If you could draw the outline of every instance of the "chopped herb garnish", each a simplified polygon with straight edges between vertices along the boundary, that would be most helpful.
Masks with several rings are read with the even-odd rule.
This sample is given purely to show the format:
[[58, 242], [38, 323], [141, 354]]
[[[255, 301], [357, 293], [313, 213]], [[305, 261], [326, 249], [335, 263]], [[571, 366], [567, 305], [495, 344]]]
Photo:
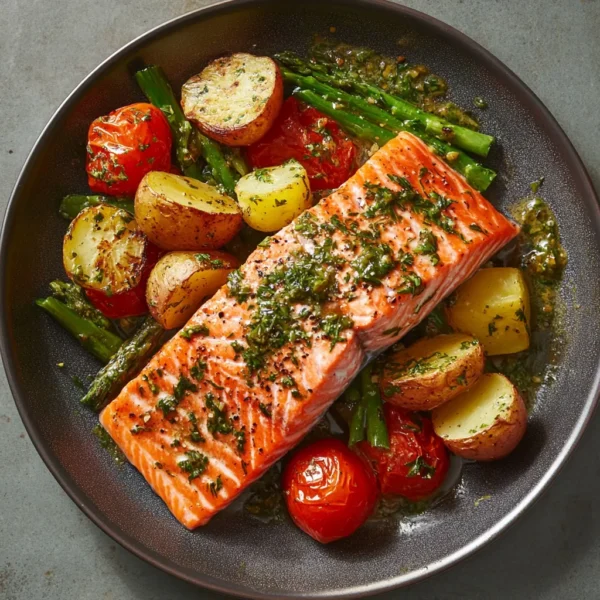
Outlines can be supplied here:
[[190, 371], [190, 375], [197, 381], [202, 381], [204, 377], [207, 366], [207, 364], [203, 359], [198, 359], [195, 364], [191, 367]]
[[397, 289], [397, 294], [410, 294], [415, 296], [423, 292], [423, 283], [421, 277], [420, 277], [414, 273], [409, 273], [403, 276], [403, 285]]
[[216, 480], [210, 483], [209, 485], [209, 489], [212, 495], [216, 497], [223, 486], [221, 475], [219, 475]]
[[405, 464], [406, 467], [409, 467], [409, 471], [407, 472], [406, 477], [414, 477], [419, 476], [425, 479], [432, 479], [435, 473], [436, 469], [432, 465], [428, 464], [422, 456], [418, 456], [414, 461]]
[[228, 434], [232, 432], [233, 428], [226, 414], [224, 403], [216, 401], [214, 395], [209, 392], [205, 398], [206, 406], [210, 412], [207, 421], [207, 429], [214, 437], [217, 433]]
[[415, 254], [429, 255], [432, 265], [434, 266], [438, 264], [440, 259], [437, 253], [438, 246], [436, 237], [431, 230], [425, 229], [421, 229], [419, 236], [419, 244], [414, 249]]
[[251, 292], [250, 288], [243, 283], [244, 277], [243, 273], [238, 269], [231, 272], [228, 276], [228, 282], [229, 294], [240, 303], [246, 301]]
[[207, 456], [195, 450], [193, 450], [185, 453], [188, 458], [185, 460], [178, 462], [178, 466], [185, 472], [188, 473], [188, 479], [190, 482], [194, 479], [200, 477], [205, 471], [208, 465], [209, 460]]
[[267, 405], [261, 402], [259, 402], [259, 406], [258, 404], [260, 410], [265, 416], [271, 418], [272, 414], [270, 406]]
[[347, 329], [352, 328], [354, 324], [352, 319], [350, 317], [343, 315], [330, 314], [320, 320], [320, 327], [327, 338], [331, 340], [330, 350], [333, 350], [337, 343], [347, 341], [341, 336], [341, 332]]
[[209, 335], [209, 330], [207, 326], [203, 324], [198, 324], [194, 325], [191, 325], [184, 328], [180, 331], [180, 336], [185, 339], [189, 340], [195, 335], [201, 335], [205, 336]]

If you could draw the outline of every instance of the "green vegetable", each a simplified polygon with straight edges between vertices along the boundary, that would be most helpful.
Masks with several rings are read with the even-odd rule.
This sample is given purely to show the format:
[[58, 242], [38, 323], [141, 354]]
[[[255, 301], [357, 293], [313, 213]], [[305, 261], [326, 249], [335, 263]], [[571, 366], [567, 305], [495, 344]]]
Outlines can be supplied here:
[[151, 317], [147, 317], [141, 328], [136, 332], [132, 338], [124, 342], [120, 348], [111, 354], [109, 362], [97, 375], [81, 402], [95, 410], [100, 410], [107, 400], [124, 386], [127, 382], [131, 380], [150, 358], [160, 343], [164, 330]]
[[354, 404], [355, 406], [350, 425], [349, 439], [348, 444], [351, 446], [365, 439], [366, 413], [366, 404], [364, 399], [355, 383], [353, 383], [345, 393], [345, 401], [349, 404]]
[[59, 280], [55, 280], [49, 284], [53, 297], [62, 302], [69, 308], [81, 317], [90, 321], [99, 327], [107, 331], [114, 332], [113, 326], [110, 320], [106, 317], [90, 303], [81, 287], [76, 284], [69, 282], [63, 282]]
[[[331, 99], [336, 99], [364, 112], [365, 116], [377, 123], [384, 123], [397, 128], [399, 120], [412, 122], [410, 127], [421, 126], [425, 132], [465, 150], [486, 157], [494, 140], [492, 136], [475, 131], [452, 123], [438, 116], [424, 111], [407, 101], [392, 95], [377, 86], [340, 76], [334, 76], [310, 67], [310, 63], [295, 58], [296, 67], [299, 63], [312, 75], [304, 76], [282, 67], [282, 73], [285, 80], [305, 89], [310, 89]], [[351, 100], [352, 96], [342, 91], [339, 87], [349, 88], [363, 99]], [[277, 56], [284, 64], [288, 55], [282, 54]], [[381, 111], [374, 103], [385, 109]], [[384, 116], [393, 117], [388, 121]]]
[[65, 304], [52, 297], [36, 300], [36, 304], [47, 312], [73, 336], [78, 340], [83, 347], [106, 364], [118, 350], [122, 343], [121, 338], [114, 334], [99, 327], [91, 321], [79, 315]]
[[[456, 150], [447, 143], [432, 137], [410, 125], [397, 120], [389, 114], [361, 99], [332, 88], [332, 97], [344, 98], [344, 102], [349, 106], [363, 111], [365, 117], [342, 110], [338, 107], [339, 102], [326, 99], [309, 89], [298, 89], [293, 92], [295, 96], [306, 103], [311, 105], [336, 121], [349, 133], [363, 140], [377, 143], [382, 145], [395, 137], [398, 132], [407, 131], [419, 137], [426, 143], [439, 155], [445, 158], [449, 152], [458, 152], [457, 158], [453, 160], [451, 166], [465, 177], [470, 184], [480, 191], [485, 191], [496, 177], [495, 172], [482, 166], [466, 154]], [[367, 120], [369, 118], [374, 119], [378, 118], [378, 122], [384, 123], [395, 130], [385, 129]]]
[[68, 220], [72, 220], [83, 210], [91, 206], [97, 206], [101, 204], [107, 204], [134, 214], [134, 205], [133, 201], [127, 198], [98, 195], [89, 195], [71, 194], [64, 197], [59, 208], [59, 214], [64, 218]]
[[204, 159], [211, 169], [212, 175], [217, 183], [221, 184], [227, 193], [235, 198], [235, 186], [237, 178], [227, 162], [219, 145], [198, 131], [185, 117], [181, 108], [174, 95], [171, 86], [159, 66], [150, 66], [137, 72], [135, 76], [138, 84], [151, 103], [158, 107], [163, 113], [169, 122], [175, 139], [176, 153], [179, 164], [185, 175], [191, 177], [202, 180], [204, 179], [201, 166], [196, 162], [198, 155], [202, 155]]
[[383, 412], [383, 406], [379, 391], [378, 385], [373, 382], [372, 373], [372, 366], [368, 365], [361, 373], [361, 388], [365, 406], [366, 419], [367, 439], [372, 447], [390, 448], [388, 434]]

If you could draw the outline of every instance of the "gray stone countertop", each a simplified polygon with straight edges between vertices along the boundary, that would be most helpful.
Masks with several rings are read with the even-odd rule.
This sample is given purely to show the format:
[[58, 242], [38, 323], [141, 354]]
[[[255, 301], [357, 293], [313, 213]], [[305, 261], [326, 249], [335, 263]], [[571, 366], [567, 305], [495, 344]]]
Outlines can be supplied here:
[[[121, 548], [85, 518], [56, 483], [33, 448], [15, 408], [3, 370], [0, 370], [0, 599], [57, 600], [138, 599], [151, 600], [216, 599], [222, 596], [195, 588], [153, 568]], [[2, 213], [21, 167], [43, 126], [64, 98], [92, 68], [128, 41], [161, 22], [212, 2], [200, 0], [2, 0], [0, 11], [0, 208]], [[522, 598], [552, 600], [600, 598], [600, 520], [597, 504], [600, 493], [600, 420], [594, 419], [574, 455], [543, 497], [508, 532], [466, 561], [413, 587], [378, 597], [410, 600]], [[405, 4], [428, 13], [462, 30], [500, 58], [534, 90], [562, 125], [590, 171], [596, 187], [600, 190], [600, 107], [600, 0], [405, 0]]]

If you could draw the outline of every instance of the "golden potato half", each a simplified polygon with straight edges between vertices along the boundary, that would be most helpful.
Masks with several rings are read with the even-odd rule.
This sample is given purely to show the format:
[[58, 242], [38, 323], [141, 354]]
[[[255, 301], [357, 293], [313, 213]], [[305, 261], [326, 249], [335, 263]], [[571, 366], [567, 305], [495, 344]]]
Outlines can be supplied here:
[[135, 287], [141, 280], [147, 242], [146, 237], [130, 213], [106, 204], [100, 204], [81, 211], [71, 223], [63, 241], [63, 262], [66, 273], [71, 280], [85, 288], [101, 291], [107, 294], [117, 294]]
[[154, 171], [145, 175], [138, 188], [135, 199], [135, 215], [139, 226], [151, 241], [161, 248], [168, 250], [209, 250], [218, 249], [231, 240], [239, 231], [243, 224], [241, 212], [236, 202], [228, 196], [221, 193], [214, 187], [191, 178], [158, 171]]
[[430, 410], [452, 399], [472, 386], [484, 371], [484, 354], [482, 346], [476, 339], [464, 334], [445, 334], [420, 340], [409, 347], [393, 353], [386, 360], [380, 383], [382, 398], [391, 404], [412, 410]]
[[515, 449], [525, 433], [527, 424], [527, 412], [523, 400], [514, 385], [503, 375], [496, 373], [483, 374], [472, 388], [450, 401], [435, 409], [432, 414], [434, 430], [441, 437], [448, 448], [454, 453], [464, 458], [485, 461], [503, 458]]
[[226, 252], [213, 251], [200, 253], [179, 251], [166, 254], [157, 262], [149, 277], [146, 290], [146, 298], [151, 314], [158, 323], [167, 330], [182, 327], [205, 300], [211, 297], [226, 282], [228, 274], [238, 267], [238, 261]]
[[259, 140], [269, 129], [280, 111], [283, 101], [283, 80], [277, 64], [270, 57], [260, 57], [245, 53], [237, 53], [230, 56], [217, 59], [209, 64], [201, 73], [190, 78], [182, 87], [182, 107], [186, 117], [197, 125], [200, 130], [213, 139], [230, 146], [247, 146]]
[[500, 267], [482, 269], [458, 288], [453, 304], [447, 309], [448, 320], [453, 329], [471, 334], [481, 341], [488, 355], [512, 354], [529, 348], [530, 299], [527, 286], [522, 272], [516, 268]]
[[306, 170], [298, 161], [290, 160], [284, 164], [276, 167], [258, 169], [246, 175], [239, 180], [236, 186], [236, 192], [239, 205], [242, 210], [244, 221], [255, 230], [268, 233], [275, 232], [289, 224], [312, 205], [309, 179]]

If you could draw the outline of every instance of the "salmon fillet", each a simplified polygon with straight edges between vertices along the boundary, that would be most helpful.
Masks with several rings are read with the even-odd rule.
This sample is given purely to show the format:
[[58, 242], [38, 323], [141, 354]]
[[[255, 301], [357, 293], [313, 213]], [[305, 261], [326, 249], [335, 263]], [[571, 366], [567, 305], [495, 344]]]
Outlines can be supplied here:
[[206, 523], [296, 444], [304, 436], [372, 356], [394, 343], [426, 316], [430, 310], [519, 232], [516, 226], [494, 209], [484, 198], [413, 135], [402, 132], [381, 149], [341, 187], [271, 238], [254, 252], [232, 280], [200, 308], [185, 327], [157, 353], [137, 378], [130, 382], [99, 416], [103, 426], [180, 522], [191, 529]]

